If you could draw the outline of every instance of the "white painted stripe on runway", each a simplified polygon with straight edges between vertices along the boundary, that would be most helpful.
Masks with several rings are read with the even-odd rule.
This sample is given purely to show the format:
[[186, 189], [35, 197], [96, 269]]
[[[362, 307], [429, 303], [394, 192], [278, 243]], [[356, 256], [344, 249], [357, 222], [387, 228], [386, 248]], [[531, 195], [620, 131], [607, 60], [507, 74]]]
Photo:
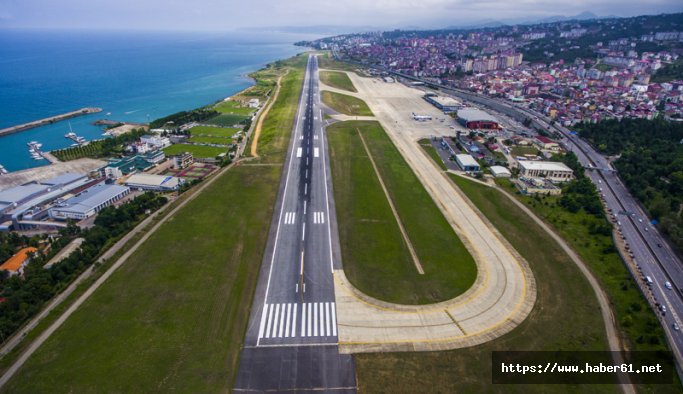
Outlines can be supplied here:
[[275, 313], [273, 324], [272, 338], [273, 337], [277, 337], [278, 324], [279, 320], [280, 304], [276, 304]]
[[302, 150], [303, 150], [300, 146], [298, 149], [297, 147], [297, 152], [296, 157], [298, 158], [302, 157]]
[[319, 157], [319, 148], [315, 147], [317, 148], [314, 148], [314, 157]]
[[270, 338], [270, 332], [272, 321], [273, 310], [272, 306], [271, 306], [268, 317], [268, 321], [265, 334], [265, 338]]
[[282, 304], [282, 311], [279, 326], [278, 337], [283, 337], [283, 333], [285, 322], [285, 304]]
[[313, 334], [314, 336], [318, 336], [318, 303], [313, 303], [314, 313], [314, 317]]
[[292, 337], [296, 336], [296, 332], [297, 316], [297, 306], [298, 304], [294, 303], [296, 304], [293, 304], [292, 326], [291, 335]]
[[305, 231], [306, 223], [303, 223], [302, 234], [302, 241], [306, 240], [305, 239]]
[[269, 304], [264, 304], [261, 320], [259, 327], [258, 338], [259, 339], [263, 337], [264, 331], [267, 315]]
[[334, 301], [331, 306], [332, 329], [332, 336], [337, 336], [337, 332], [336, 315], [336, 309]]
[[304, 137], [302, 134], [299, 139], [302, 140], [304, 139]]
[[305, 216], [306, 213], [307, 202], [305, 199], [304, 202], [304, 207], [303, 212]]
[[318, 140], [319, 136], [317, 134], [315, 135], [314, 136], [314, 140]]
[[320, 336], [324, 336], [326, 335], [324, 331], [324, 303], [320, 302], [322, 303], [319, 303], [320, 315], [319, 324], [320, 322]]
[[325, 304], [325, 314], [326, 332], [326, 336], [329, 336], [330, 334], [330, 318], [329, 314], [330, 308], [330, 304], [331, 303], [327, 302]]
[[302, 304], [302, 318], [301, 331], [301, 335], [302, 337], [306, 337], [306, 313], [307, 311], [306, 304]]
[[314, 305], [309, 304], [307, 314], [308, 312], [307, 321], [307, 336], [311, 336], [312, 333], [311, 328], [311, 310], [313, 306]]

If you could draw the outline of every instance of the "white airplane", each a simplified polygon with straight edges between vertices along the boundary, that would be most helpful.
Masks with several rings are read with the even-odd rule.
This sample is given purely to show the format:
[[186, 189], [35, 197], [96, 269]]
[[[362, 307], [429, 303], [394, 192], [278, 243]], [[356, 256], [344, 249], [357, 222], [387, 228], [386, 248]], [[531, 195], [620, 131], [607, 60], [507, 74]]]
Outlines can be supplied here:
[[432, 120], [432, 116], [428, 115], [421, 115], [415, 114], [413, 111], [412, 115], [413, 119], [417, 121], [425, 121]]

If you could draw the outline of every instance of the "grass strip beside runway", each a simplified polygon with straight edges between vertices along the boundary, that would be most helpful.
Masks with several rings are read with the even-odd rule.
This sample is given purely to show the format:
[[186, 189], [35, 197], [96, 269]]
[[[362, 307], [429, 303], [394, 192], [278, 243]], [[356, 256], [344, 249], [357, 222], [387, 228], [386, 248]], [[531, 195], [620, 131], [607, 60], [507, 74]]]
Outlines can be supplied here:
[[[271, 166], [237, 166], [223, 174], [161, 227], [35, 353], [4, 388], [3, 392], [59, 393], [68, 392], [224, 392], [230, 391], [237, 369], [241, 347], [265, 246], [282, 169], [281, 165]], [[287, 74], [288, 95], [296, 100], [278, 99], [275, 105], [283, 113], [278, 124], [292, 125], [301, 86], [306, 55], [281, 63], [296, 70]], [[265, 150], [271, 153], [270, 162], [285, 161], [280, 145], [287, 143], [292, 126], [275, 129]]]
[[324, 104], [336, 111], [343, 114], [353, 116], [373, 116], [372, 112], [364, 101], [355, 97], [334, 92], [323, 90], [321, 92], [321, 98]]
[[[421, 392], [428, 388], [430, 392], [525, 393], [565, 392], [572, 387], [557, 385], [491, 385], [491, 352], [495, 350], [527, 350], [531, 351], [578, 350], [607, 350], [607, 342], [598, 303], [590, 286], [577, 267], [553, 240], [530, 218], [497, 190], [465, 179], [454, 177], [454, 181], [466, 195], [529, 263], [537, 282], [537, 301], [530, 315], [510, 333], [491, 342], [470, 348], [439, 352], [365, 354], [355, 355], [360, 392]], [[583, 385], [581, 392], [618, 392], [615, 386]]]
[[334, 71], [320, 71], [319, 75], [321, 82], [329, 86], [340, 89], [352, 92], [357, 92], [357, 91], [352, 82], [346, 73]]
[[[367, 294], [386, 301], [407, 304], [425, 304], [450, 299], [466, 291], [474, 282], [476, 275], [476, 264], [443, 215], [382, 128], [377, 122], [350, 121], [333, 124], [327, 128], [343, 264], [347, 276], [352, 283]], [[363, 134], [404, 226], [425, 271], [424, 276], [418, 273], [402, 238], [398, 226], [356, 129]]]

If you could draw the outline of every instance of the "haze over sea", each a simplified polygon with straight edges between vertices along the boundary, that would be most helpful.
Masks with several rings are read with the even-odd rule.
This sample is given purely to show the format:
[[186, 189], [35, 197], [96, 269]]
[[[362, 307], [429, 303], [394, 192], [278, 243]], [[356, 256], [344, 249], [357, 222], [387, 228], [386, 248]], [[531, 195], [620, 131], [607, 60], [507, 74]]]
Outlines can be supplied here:
[[[180, 111], [195, 108], [228, 97], [254, 83], [246, 75], [275, 60], [289, 57], [304, 50], [291, 44], [307, 36], [265, 33], [113, 32], [26, 30], [0, 30], [0, 129], [85, 107], [102, 107], [101, 113], [69, 119], [73, 131], [88, 140], [102, 138], [102, 129], [90, 123], [105, 118], [118, 121], [146, 122]], [[62, 122], [0, 137], [0, 163], [12, 172], [49, 163], [31, 159], [26, 142], [39, 141], [47, 151], [66, 147], [74, 143], [63, 136], [70, 131], [68, 121]]]

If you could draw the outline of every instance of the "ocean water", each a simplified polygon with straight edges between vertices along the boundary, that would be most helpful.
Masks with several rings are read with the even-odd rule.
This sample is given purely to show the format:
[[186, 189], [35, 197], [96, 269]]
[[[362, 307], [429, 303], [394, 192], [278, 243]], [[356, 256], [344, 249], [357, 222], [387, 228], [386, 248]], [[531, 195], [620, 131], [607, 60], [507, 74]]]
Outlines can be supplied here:
[[114, 32], [23, 30], [0, 30], [0, 129], [85, 107], [102, 107], [102, 112], [55, 123], [50, 125], [0, 137], [0, 164], [13, 171], [49, 164], [45, 160], [37, 161], [30, 157], [26, 143], [34, 140], [43, 144], [43, 150], [52, 150], [70, 146], [73, 142], [63, 137], [71, 129], [88, 140], [102, 138], [102, 129], [91, 124], [96, 120], [105, 118], [118, 121], [146, 122], [180, 111], [195, 108], [228, 97], [254, 83], [246, 75], [275, 60], [289, 57], [304, 50], [291, 44], [308, 36], [261, 33]]

